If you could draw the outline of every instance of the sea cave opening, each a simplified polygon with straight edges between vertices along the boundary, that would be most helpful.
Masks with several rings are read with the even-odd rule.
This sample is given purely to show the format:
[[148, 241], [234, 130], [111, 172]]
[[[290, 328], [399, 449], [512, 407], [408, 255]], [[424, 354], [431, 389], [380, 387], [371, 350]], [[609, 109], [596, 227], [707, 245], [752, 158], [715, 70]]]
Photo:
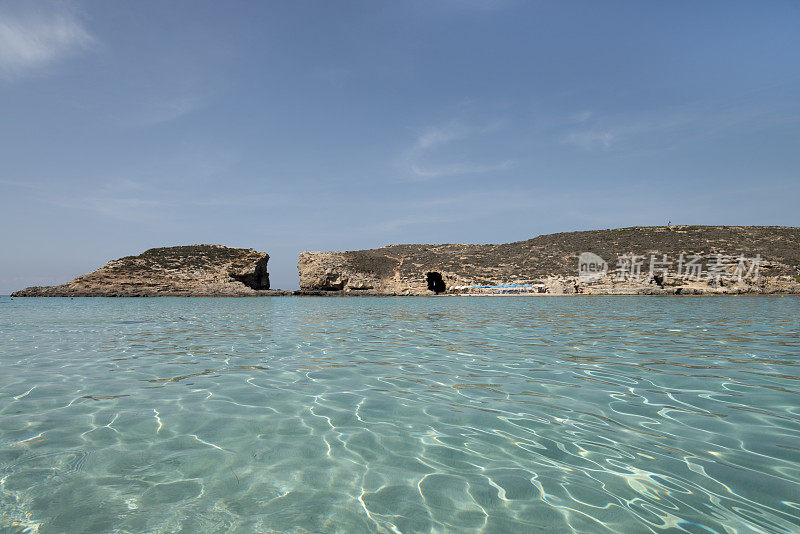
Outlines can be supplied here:
[[441, 274], [437, 272], [427, 272], [426, 278], [428, 290], [432, 291], [437, 294], [442, 293], [446, 290], [446, 286]]
[[267, 269], [267, 257], [257, 262], [254, 270], [245, 274], [232, 274], [231, 277], [235, 280], [242, 283], [246, 286], [256, 290], [266, 290], [270, 289], [269, 275]]

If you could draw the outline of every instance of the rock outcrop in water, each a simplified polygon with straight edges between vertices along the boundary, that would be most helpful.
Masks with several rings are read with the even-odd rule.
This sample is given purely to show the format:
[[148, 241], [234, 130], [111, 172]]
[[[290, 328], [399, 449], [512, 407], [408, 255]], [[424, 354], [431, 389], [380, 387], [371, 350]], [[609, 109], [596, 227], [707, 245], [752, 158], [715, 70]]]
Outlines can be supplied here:
[[[320, 291], [353, 294], [431, 294], [466, 286], [510, 284], [533, 284], [550, 294], [586, 293], [605, 294], [800, 293], [800, 228], [778, 227], [708, 226], [673, 226], [669, 227], [642, 227], [552, 234], [514, 243], [478, 245], [460, 244], [425, 245], [392, 245], [376, 249], [341, 252], [304, 252], [299, 256], [300, 291]], [[579, 256], [585, 252], [593, 253], [607, 262], [607, 271], [588, 281], [579, 275]], [[622, 276], [624, 269], [617, 269], [621, 257], [633, 258], [629, 276]], [[699, 277], [686, 276], [686, 262], [700, 262]], [[728, 258], [722, 274], [718, 256]], [[759, 264], [756, 272], [752, 272], [753, 263]], [[651, 257], [656, 259], [651, 273]], [[676, 271], [683, 268], [683, 277]], [[747, 259], [739, 266], [740, 258]]]
[[250, 249], [233, 248], [217, 245], [193, 245], [150, 249], [137, 256], [130, 256], [115, 260], [92, 272], [78, 277], [62, 285], [45, 287], [31, 287], [11, 294], [18, 297], [62, 296], [252, 296], [284, 293], [269, 290], [269, 275], [267, 271], [268, 254]]

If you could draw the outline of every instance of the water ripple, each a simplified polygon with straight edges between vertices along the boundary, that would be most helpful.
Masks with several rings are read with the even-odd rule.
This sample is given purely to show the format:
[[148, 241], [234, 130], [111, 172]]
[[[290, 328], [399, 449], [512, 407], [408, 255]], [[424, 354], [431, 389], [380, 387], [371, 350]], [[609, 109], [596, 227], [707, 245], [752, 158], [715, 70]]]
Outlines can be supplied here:
[[216, 531], [435, 532], [795, 532], [800, 530], [800, 302], [799, 298], [668, 298], [212, 299], [16, 299], [5, 303], [0, 331], [0, 529], [46, 532]]

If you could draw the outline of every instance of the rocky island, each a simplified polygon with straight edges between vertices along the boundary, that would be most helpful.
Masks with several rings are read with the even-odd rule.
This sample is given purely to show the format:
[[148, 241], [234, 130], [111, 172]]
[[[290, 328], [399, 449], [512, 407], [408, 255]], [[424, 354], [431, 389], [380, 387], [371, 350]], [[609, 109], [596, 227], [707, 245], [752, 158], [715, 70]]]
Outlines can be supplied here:
[[353, 251], [302, 252], [298, 260], [300, 291], [271, 290], [267, 269], [268, 253], [217, 245], [194, 245], [150, 249], [137, 256], [126, 256], [59, 286], [31, 287], [12, 293], [12, 297], [139, 296], [248, 296], [313, 295], [336, 296], [471, 294], [639, 294], [662, 295], [679, 294], [800, 293], [800, 228], [751, 226], [672, 226], [664, 227], [640, 227], [550, 234], [507, 244], [408, 244]]
[[137, 256], [128, 256], [110, 262], [101, 268], [59, 286], [31, 287], [13, 293], [11, 297], [32, 297], [97, 296], [110, 297], [133, 296], [251, 296], [288, 294], [280, 291], [271, 291], [267, 266], [269, 254], [248, 249], [236, 248], [217, 245], [194, 245], [150, 249]]
[[[500, 294], [518, 292], [553, 294], [689, 294], [718, 293], [800, 293], [800, 228], [741, 226], [668, 226], [664, 227], [642, 227], [550, 234], [523, 241], [504, 244], [391, 245], [375, 249], [340, 252], [304, 252], [299, 256], [300, 291], [353, 294], [429, 295], [433, 293]], [[598, 272], [580, 273], [578, 268], [584, 252], [606, 264], [594, 265]]]

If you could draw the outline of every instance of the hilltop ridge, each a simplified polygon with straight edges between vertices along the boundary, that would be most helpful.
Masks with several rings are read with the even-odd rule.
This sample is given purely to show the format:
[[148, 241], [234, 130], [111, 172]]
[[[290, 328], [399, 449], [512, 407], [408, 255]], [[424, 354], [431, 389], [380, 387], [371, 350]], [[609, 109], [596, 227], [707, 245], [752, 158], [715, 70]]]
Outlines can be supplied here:
[[[682, 226], [665, 227], [638, 227], [570, 232], [543, 235], [527, 240], [502, 244], [411, 244], [391, 245], [374, 249], [351, 251], [304, 252], [299, 257], [300, 290], [389, 293], [394, 294], [428, 294], [428, 272], [440, 275], [448, 291], [455, 287], [517, 283], [539, 284], [550, 294], [587, 293], [622, 294], [664, 294], [686, 292], [702, 293], [751, 292], [755, 293], [800, 292], [800, 228], [760, 226]], [[719, 280], [680, 280], [668, 276], [660, 282], [649, 275], [649, 258], [654, 254], [660, 261], [665, 254], [674, 266], [680, 257], [700, 256], [703, 269], [707, 272], [717, 254], [732, 257], [759, 258], [758, 277], [730, 283], [725, 275]], [[608, 274], [592, 283], [583, 283], [578, 276], [578, 258], [583, 251], [595, 254], [608, 262]], [[619, 256], [635, 256], [643, 258], [643, 272], [638, 280], [614, 280]]]

